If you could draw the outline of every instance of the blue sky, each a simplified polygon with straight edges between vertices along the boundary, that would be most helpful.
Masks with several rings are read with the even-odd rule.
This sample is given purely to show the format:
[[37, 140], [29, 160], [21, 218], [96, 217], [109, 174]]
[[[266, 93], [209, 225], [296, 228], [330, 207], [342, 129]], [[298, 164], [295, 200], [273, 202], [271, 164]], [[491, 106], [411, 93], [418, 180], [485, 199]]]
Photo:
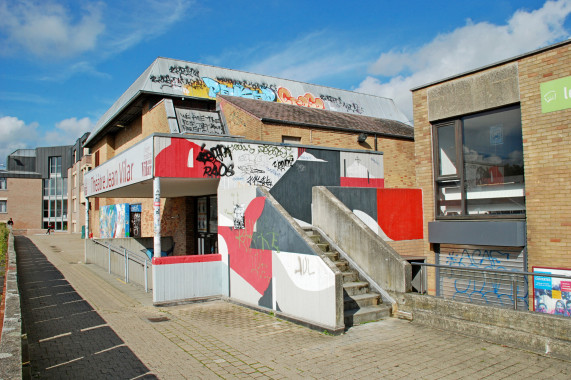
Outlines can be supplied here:
[[412, 101], [410, 88], [520, 54], [569, 38], [571, 31], [571, 0], [543, 1], [521, 0], [440, 1], [412, 0], [399, 2], [378, 0], [352, 2], [332, 0], [325, 2], [264, 0], [256, 3], [233, 0], [204, 1], [160, 0], [85, 1], [19, 0], [0, 0], [0, 165], [4, 164], [8, 154], [19, 148], [71, 144], [84, 133], [91, 130], [99, 118], [142, 72], [159, 56], [209, 64], [373, 94], [392, 98], [406, 115], [412, 119]]

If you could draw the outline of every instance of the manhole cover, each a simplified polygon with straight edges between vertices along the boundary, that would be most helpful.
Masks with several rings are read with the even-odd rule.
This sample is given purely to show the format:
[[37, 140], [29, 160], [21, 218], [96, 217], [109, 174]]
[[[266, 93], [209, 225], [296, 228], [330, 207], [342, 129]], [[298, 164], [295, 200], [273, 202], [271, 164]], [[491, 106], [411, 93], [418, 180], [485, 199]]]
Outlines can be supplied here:
[[149, 321], [154, 323], [159, 322], [169, 321], [169, 318], [167, 317], [156, 317], [152, 318], [148, 318]]

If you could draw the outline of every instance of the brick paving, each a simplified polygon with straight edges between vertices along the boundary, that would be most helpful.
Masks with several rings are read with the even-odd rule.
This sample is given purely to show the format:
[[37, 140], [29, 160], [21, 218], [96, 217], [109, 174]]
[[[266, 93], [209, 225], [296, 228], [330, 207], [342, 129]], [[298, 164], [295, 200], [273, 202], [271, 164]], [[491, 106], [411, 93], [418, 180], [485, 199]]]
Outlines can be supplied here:
[[[37, 272], [44, 272], [50, 287], [60, 289], [57, 295], [62, 298], [58, 308], [39, 308], [33, 313], [24, 313], [41, 319], [34, 322], [36, 331], [33, 340], [27, 320], [31, 367], [43, 369], [53, 377], [83, 377], [81, 372], [74, 372], [73, 363], [84, 363], [76, 369], [96, 367], [91, 377], [180, 379], [185, 378], [296, 378], [471, 379], [571, 378], [571, 363], [422, 326], [402, 320], [392, 319], [357, 326], [340, 336], [332, 336], [305, 328], [260, 312], [222, 301], [159, 308], [153, 307], [151, 295], [135, 285], [125, 283], [95, 265], [83, 264], [83, 243], [77, 235], [57, 234], [49, 236], [30, 236], [32, 240], [56, 269], [51, 269], [45, 259], [31, 257], [26, 261], [29, 251], [19, 252], [20, 266], [35, 267]], [[35, 290], [37, 299], [46, 301], [45, 285], [32, 284], [24, 285]], [[37, 351], [32, 350], [34, 338], [39, 342]], [[85, 359], [69, 362], [78, 356]], [[24, 283], [31, 277], [21, 276]], [[61, 321], [64, 327], [56, 325], [56, 321]], [[34, 358], [34, 351], [41, 356]]]

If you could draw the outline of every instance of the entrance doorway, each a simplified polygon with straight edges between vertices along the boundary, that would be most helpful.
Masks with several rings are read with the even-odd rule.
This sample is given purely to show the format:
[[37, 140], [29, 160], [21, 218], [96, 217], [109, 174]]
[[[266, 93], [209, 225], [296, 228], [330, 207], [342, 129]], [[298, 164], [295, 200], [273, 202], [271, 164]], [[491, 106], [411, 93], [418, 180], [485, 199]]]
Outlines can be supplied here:
[[218, 242], [217, 229], [218, 225], [217, 196], [215, 195], [196, 197], [196, 202], [197, 217], [196, 221], [198, 241], [198, 254], [207, 254], [218, 253]]

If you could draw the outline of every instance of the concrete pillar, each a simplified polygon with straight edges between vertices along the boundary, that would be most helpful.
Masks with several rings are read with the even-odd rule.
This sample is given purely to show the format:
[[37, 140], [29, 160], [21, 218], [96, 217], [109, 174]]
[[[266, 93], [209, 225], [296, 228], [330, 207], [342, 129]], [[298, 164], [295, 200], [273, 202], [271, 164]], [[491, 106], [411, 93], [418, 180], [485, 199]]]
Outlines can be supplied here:
[[153, 181], [154, 205], [154, 213], [153, 211], [154, 219], [154, 257], [161, 257], [161, 237], [160, 214], [160, 177], [155, 177]]

